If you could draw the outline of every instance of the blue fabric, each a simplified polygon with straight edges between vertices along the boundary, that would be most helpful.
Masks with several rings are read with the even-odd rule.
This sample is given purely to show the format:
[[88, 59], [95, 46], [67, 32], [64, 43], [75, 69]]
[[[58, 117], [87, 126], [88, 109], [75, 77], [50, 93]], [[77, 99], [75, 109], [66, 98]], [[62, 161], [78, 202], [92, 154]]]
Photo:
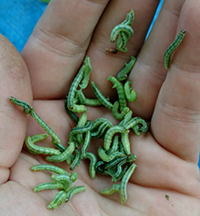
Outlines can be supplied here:
[[40, 17], [44, 11], [47, 5], [46, 3], [41, 2], [37, 0], [0, 0], [1, 1], [0, 6], [0, 34], [1, 34], [8, 38], [15, 46], [18, 50], [19, 51], [21, 51], [23, 47], [31, 33], [35, 25]]
[[199, 160], [198, 165], [200, 170], [200, 153], [199, 155]]
[[[35, 25], [43, 13], [46, 8], [47, 4], [38, 0], [0, 0], [1, 1], [0, 6], [0, 34], [2, 34], [10, 40], [18, 50], [20, 52], [24, 46], [24, 45], [28, 39]], [[165, 0], [161, 0], [157, 10], [150, 28], [152, 27], [157, 17], [162, 5], [164, 1]], [[198, 164], [200, 169], [200, 159]]]
[[155, 14], [153, 20], [151, 24], [148, 32], [146, 38], [147, 38], [156, 20], [160, 11], [163, 4], [164, 0], [160, 0], [160, 2], [158, 6]]

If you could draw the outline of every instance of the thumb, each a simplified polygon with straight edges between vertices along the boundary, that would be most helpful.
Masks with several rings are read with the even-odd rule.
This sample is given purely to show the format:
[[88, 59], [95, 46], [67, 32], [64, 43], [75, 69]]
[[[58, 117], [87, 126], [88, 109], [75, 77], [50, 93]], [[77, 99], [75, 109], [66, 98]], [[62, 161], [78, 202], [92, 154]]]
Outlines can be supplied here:
[[17, 159], [22, 147], [26, 132], [27, 122], [26, 117], [21, 110], [13, 105], [9, 100], [9, 96], [14, 96], [31, 103], [32, 99], [32, 95], [30, 81], [28, 71], [24, 62], [22, 58], [18, 52], [12, 44], [4, 37], [0, 34], [0, 93], [0, 115], [1, 119], [0, 124], [0, 174], [0, 184], [4, 183], [8, 179], [9, 175], [9, 168], [14, 164]]

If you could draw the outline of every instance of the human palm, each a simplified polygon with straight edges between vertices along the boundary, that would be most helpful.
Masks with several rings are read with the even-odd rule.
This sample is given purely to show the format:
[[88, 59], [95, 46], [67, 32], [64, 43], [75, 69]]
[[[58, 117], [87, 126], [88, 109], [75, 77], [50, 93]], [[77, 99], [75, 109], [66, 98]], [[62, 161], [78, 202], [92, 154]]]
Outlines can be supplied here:
[[[116, 215], [149, 215], [154, 216], [175, 215], [200, 215], [200, 195], [199, 172], [197, 165], [200, 135], [199, 131], [200, 105], [198, 98], [200, 92], [199, 83], [198, 39], [200, 35], [197, 19], [200, 11], [194, 4], [200, 4], [195, 1], [166, 1], [160, 16], [150, 36], [143, 46], [143, 41], [156, 7], [155, 1], [138, 2], [130, 1], [84, 1], [52, 0], [22, 52], [22, 58], [8, 41], [4, 37], [0, 38], [1, 49], [0, 53], [1, 81], [1, 127], [0, 162], [1, 166], [0, 184], [0, 209], [1, 215]], [[99, 193], [101, 189], [109, 187], [111, 183], [109, 178], [97, 175], [94, 180], [89, 177], [87, 159], [74, 169], [80, 175], [74, 185], [82, 185], [86, 186], [86, 191], [75, 196], [68, 202], [51, 211], [45, 208], [58, 192], [56, 190], [33, 193], [33, 187], [41, 183], [50, 182], [50, 172], [30, 172], [30, 166], [40, 163], [47, 163], [42, 156], [29, 154], [26, 149], [22, 149], [25, 136], [45, 132], [32, 118], [27, 117], [20, 108], [12, 104], [8, 100], [9, 96], [14, 96], [33, 105], [36, 111], [41, 117], [59, 136], [63, 145], [67, 144], [69, 130], [75, 125], [64, 110], [64, 99], [69, 89], [70, 84], [82, 63], [85, 55], [90, 56], [92, 68], [91, 79], [96, 82], [103, 93], [113, 99], [115, 93], [111, 84], [106, 80], [109, 75], [115, 76], [129, 59], [131, 55], [137, 56], [137, 62], [129, 77], [137, 94], [137, 100], [130, 106], [136, 116], [140, 116], [150, 122], [150, 130], [146, 133], [139, 136], [130, 135], [131, 151], [137, 155], [137, 167], [128, 184], [127, 188], [128, 198], [123, 206], [119, 201], [119, 194], [104, 196]], [[109, 41], [109, 33], [112, 28], [123, 20], [126, 14], [132, 7], [135, 11], [136, 16], [133, 26], [135, 34], [128, 44], [128, 52], [115, 54], [105, 53], [105, 48], [114, 47]], [[163, 56], [164, 52], [175, 36], [176, 29], [180, 30], [186, 29], [186, 36], [183, 42], [173, 57], [173, 63], [168, 74], [163, 65]], [[114, 121], [110, 112], [103, 108], [88, 108], [88, 119], [94, 120], [99, 117], [104, 117]], [[88, 87], [85, 92], [88, 97], [92, 97], [92, 90]], [[42, 142], [43, 146], [52, 146], [50, 139]], [[54, 164], [68, 170], [68, 165], [64, 163]], [[32, 81], [32, 91], [30, 85], [29, 73]], [[97, 143], [92, 144], [93, 148], [97, 148]], [[174, 16], [174, 10], [178, 16]]]

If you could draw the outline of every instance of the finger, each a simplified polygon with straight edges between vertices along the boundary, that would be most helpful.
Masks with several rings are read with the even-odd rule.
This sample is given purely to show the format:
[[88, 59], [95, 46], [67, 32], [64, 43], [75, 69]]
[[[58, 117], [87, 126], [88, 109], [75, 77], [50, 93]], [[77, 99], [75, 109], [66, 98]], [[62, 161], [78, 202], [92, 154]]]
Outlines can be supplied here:
[[[103, 93], [108, 95], [108, 94], [116, 91], [111, 91], [111, 83], [106, 81], [109, 75], [116, 76], [119, 71], [124, 67], [126, 62], [130, 61], [131, 56], [136, 56], [141, 48], [157, 7], [159, 1], [146, 0], [138, 1], [132, 1], [128, 0], [122, 1], [118, 0], [110, 1], [104, 12], [102, 17], [95, 30], [87, 55], [90, 56], [92, 67], [91, 80], [95, 81], [99, 87], [101, 87]], [[125, 53], [118, 51], [117, 54], [110, 53], [105, 51], [106, 48], [116, 49], [116, 42], [111, 44], [110, 39], [110, 34], [113, 28], [125, 20], [127, 14], [133, 8], [135, 16], [132, 26], [134, 33], [133, 37], [128, 41], [127, 46], [128, 51]], [[92, 94], [91, 88], [87, 88], [87, 94], [90, 95]]]
[[192, 196], [196, 196], [199, 190], [200, 193], [199, 176], [199, 170], [197, 164], [187, 162], [181, 159], [172, 153], [168, 151], [157, 143], [150, 133], [145, 134], [141, 134], [140, 136], [130, 136], [131, 147], [133, 152], [137, 155], [136, 163], [138, 168], [135, 171], [133, 175], [130, 180], [134, 183], [145, 187], [176, 191], [182, 194], [186, 194]]
[[68, 0], [51, 0], [45, 12], [36, 26], [26, 45], [22, 52], [22, 54], [30, 71], [31, 81], [32, 79], [33, 94], [35, 99], [42, 98], [56, 98], [65, 96], [73, 79], [83, 60], [94, 29], [108, 1], [109, 0], [95, 1], [80, 1], [76, 0], [72, 1]]
[[0, 92], [1, 92], [0, 97], [0, 113], [1, 117], [0, 126], [1, 130], [0, 135], [0, 172], [1, 174], [0, 183], [6, 181], [9, 176], [9, 173], [7, 168], [11, 167], [16, 160], [21, 150], [23, 143], [25, 135], [26, 129], [26, 116], [9, 101], [9, 96], [14, 96], [27, 101], [27, 102], [31, 103], [31, 93], [30, 82], [28, 72], [24, 62], [20, 55], [16, 50], [12, 44], [4, 37], [0, 36]]
[[[200, 92], [200, 75], [199, 48], [200, 44], [199, 40], [200, 34], [199, 30], [200, 25], [198, 21], [200, 18], [200, 7], [195, 6], [197, 2], [192, 0], [187, 0], [182, 9], [178, 26], [178, 33], [183, 26], [187, 32], [183, 42], [175, 53], [172, 60], [171, 68], [167, 75], [165, 82], [164, 82], [160, 92], [153, 116], [151, 125], [153, 134], [155, 138], [162, 146], [181, 158], [197, 163], [199, 152], [200, 128], [199, 124], [200, 116], [200, 102], [199, 98]], [[200, 1], [198, 3], [200, 6]]]
[[164, 67], [164, 63], [163, 63], [165, 51], [170, 44], [174, 40], [176, 32], [178, 22], [181, 8], [185, 0], [172, 1], [174, 0], [169, 0], [164, 2], [164, 4], [157, 19], [155, 24], [149, 36], [141, 50], [137, 58], [137, 61], [129, 77], [132, 82], [132, 87], [137, 93], [137, 98], [135, 102], [130, 104], [130, 106], [134, 111], [136, 115], [139, 115], [146, 119], [150, 119], [152, 115], [157, 97], [161, 86], [166, 76], [167, 71]]

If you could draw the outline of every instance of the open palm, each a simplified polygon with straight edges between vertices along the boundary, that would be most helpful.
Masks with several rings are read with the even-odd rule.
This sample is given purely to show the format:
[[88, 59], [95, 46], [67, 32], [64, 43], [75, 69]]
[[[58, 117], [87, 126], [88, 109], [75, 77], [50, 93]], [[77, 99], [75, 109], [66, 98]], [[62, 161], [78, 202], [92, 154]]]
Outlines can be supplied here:
[[[4, 37], [0, 36], [1, 100], [0, 111], [1, 115], [0, 174], [0, 215], [112, 215], [157, 216], [172, 215], [177, 216], [200, 215], [200, 195], [199, 172], [197, 165], [200, 139], [200, 107], [199, 96], [200, 92], [199, 59], [199, 39], [200, 35], [198, 18], [200, 18], [200, 1], [192, 0], [166, 1], [155, 26], [147, 41], [143, 44], [144, 39], [157, 5], [156, 1], [143, 0], [139, 1], [121, 0], [84, 1], [52, 0], [22, 52], [22, 57]], [[47, 163], [42, 156], [29, 154], [23, 147], [24, 139], [27, 135], [32, 135], [45, 132], [33, 120], [25, 115], [20, 108], [10, 103], [8, 97], [14, 96], [33, 105], [36, 111], [41, 117], [59, 136], [63, 145], [67, 144], [69, 130], [75, 126], [73, 122], [65, 112], [63, 102], [72, 81], [84, 59], [85, 55], [90, 56], [92, 68], [91, 79], [96, 82], [104, 94], [114, 98], [115, 93], [110, 82], [106, 81], [107, 77], [111, 75], [115, 76], [129, 59], [131, 55], [137, 56], [137, 62], [129, 77], [137, 94], [137, 100], [129, 105], [136, 116], [140, 116], [150, 122], [150, 130], [145, 134], [130, 137], [131, 145], [131, 151], [137, 155], [137, 168], [131, 178], [127, 187], [128, 199], [124, 205], [120, 205], [118, 193], [111, 196], [102, 196], [99, 191], [112, 185], [110, 179], [104, 176], [98, 176], [92, 180], [88, 173], [88, 161], [83, 161], [75, 170], [80, 175], [74, 185], [82, 185], [86, 186], [86, 191], [75, 196], [68, 202], [51, 211], [45, 208], [58, 192], [56, 190], [33, 193], [33, 187], [44, 182], [50, 182], [50, 172], [31, 172], [30, 167], [39, 163]], [[109, 35], [112, 28], [123, 20], [126, 14], [132, 7], [135, 12], [136, 16], [133, 26], [135, 34], [128, 44], [128, 52], [115, 54], [105, 53], [105, 48], [115, 48], [109, 41]], [[187, 33], [183, 42], [173, 57], [173, 61], [169, 73], [163, 68], [163, 58], [164, 52], [179, 31], [184, 28]], [[99, 117], [104, 117], [113, 121], [111, 113], [103, 108], [88, 108], [88, 119], [94, 120]], [[58, 166], [68, 170], [68, 164], [59, 162]], [[52, 146], [50, 139], [43, 141], [43, 145]], [[89, 86], [86, 91], [88, 97], [92, 97], [92, 92]], [[99, 144], [94, 143], [94, 149]]]

